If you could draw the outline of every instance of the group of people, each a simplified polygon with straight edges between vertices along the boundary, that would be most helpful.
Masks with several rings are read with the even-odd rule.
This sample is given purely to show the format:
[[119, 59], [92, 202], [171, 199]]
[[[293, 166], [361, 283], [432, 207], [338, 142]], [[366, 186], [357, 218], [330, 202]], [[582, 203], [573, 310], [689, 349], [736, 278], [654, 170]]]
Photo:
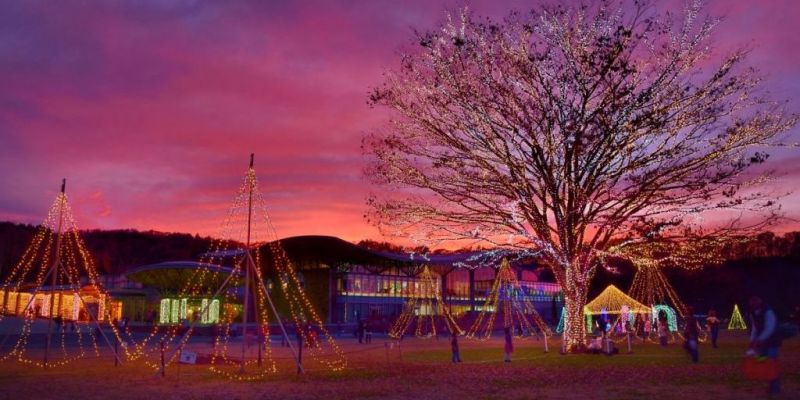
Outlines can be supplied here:
[[359, 320], [355, 334], [358, 339], [358, 343], [363, 344], [372, 344], [372, 331], [369, 322], [365, 320]]
[[[685, 338], [684, 347], [688, 352], [693, 363], [699, 362], [699, 346], [700, 334], [703, 329], [694, 314], [694, 309], [688, 306], [685, 318], [684, 337]], [[718, 348], [719, 329], [721, 321], [717, 316], [716, 310], [712, 309], [708, 313], [706, 319], [706, 328], [713, 348]]]
[[[758, 296], [752, 296], [749, 302], [750, 310], [749, 318], [751, 326], [750, 341], [748, 353], [777, 361], [779, 349], [782, 343], [783, 337], [783, 333], [778, 328], [778, 321], [777, 316], [774, 310]], [[776, 394], [780, 392], [780, 377], [777, 377], [769, 382], [768, 387], [768, 394]]]
[[[507, 363], [511, 363], [511, 356], [514, 350], [513, 342], [512, 329], [509, 327], [504, 327], [504, 352], [503, 361]], [[458, 335], [454, 330], [451, 330], [451, 359], [452, 363], [461, 363], [460, 350]]]
[[[750, 333], [749, 354], [776, 360], [782, 340], [786, 335], [778, 324], [778, 319], [774, 310], [758, 296], [753, 296], [749, 301], [749, 311], [748, 318], [751, 329]], [[683, 335], [685, 340], [684, 347], [693, 363], [699, 362], [699, 345], [701, 333], [704, 329], [695, 315], [692, 307], [687, 307]], [[602, 332], [589, 341], [587, 346], [588, 352], [613, 354], [618, 351], [611, 341], [607, 340], [606, 329], [610, 326], [600, 321], [597, 332]], [[714, 309], [710, 309], [705, 319], [707, 332], [712, 348], [718, 348], [719, 329], [722, 322]], [[655, 324], [661, 346], [668, 346], [669, 334], [668, 321], [664, 316], [660, 316]], [[514, 350], [512, 329], [507, 326], [504, 331], [503, 361], [509, 363]], [[451, 363], [461, 363], [459, 339], [457, 333], [451, 331]], [[368, 324], [364, 321], [360, 321], [356, 333], [360, 342], [371, 343], [371, 336]], [[768, 392], [774, 394], [780, 392], [780, 377], [769, 381]], [[800, 305], [794, 311], [792, 318], [795, 325], [800, 324]], [[647, 317], [646, 323], [651, 323]]]
[[[749, 311], [748, 318], [750, 329], [750, 340], [746, 355], [760, 357], [777, 361], [779, 350], [783, 340], [788, 334], [781, 329], [776, 312], [759, 296], [752, 296], [749, 301]], [[684, 339], [685, 337], [684, 347], [689, 354], [692, 362], [697, 363], [699, 359], [699, 336], [701, 328], [699, 323], [693, 314], [693, 310], [689, 306], [685, 320]], [[719, 332], [720, 320], [717, 316], [715, 311], [711, 310], [706, 317], [706, 321], [712, 347], [716, 349]], [[776, 377], [768, 382], [768, 394], [776, 394], [780, 392], [780, 378]], [[800, 313], [795, 312], [793, 324], [795, 328], [799, 322]]]

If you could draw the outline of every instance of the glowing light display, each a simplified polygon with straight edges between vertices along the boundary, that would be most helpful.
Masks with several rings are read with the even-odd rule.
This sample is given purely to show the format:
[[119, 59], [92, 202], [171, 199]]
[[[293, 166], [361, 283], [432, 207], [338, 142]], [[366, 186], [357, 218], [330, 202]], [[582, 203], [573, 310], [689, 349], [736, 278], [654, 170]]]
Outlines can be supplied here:
[[538, 313], [528, 295], [519, 282], [507, 259], [504, 259], [499, 267], [492, 287], [487, 296], [487, 300], [467, 333], [467, 338], [488, 339], [496, 328], [496, 320], [498, 313], [502, 315], [502, 328], [512, 328], [515, 336], [522, 337], [529, 337], [541, 334], [546, 338], [552, 335], [551, 330]]
[[560, 314], [559, 321], [555, 330], [556, 333], [563, 333], [564, 329], [565, 319], [565, 307], [562, 306]]
[[678, 330], [677, 314], [676, 314], [675, 310], [667, 305], [661, 304], [657, 304], [652, 307], [652, 315], [651, 320], [652, 326], [656, 326], [658, 320], [660, 315], [663, 314], [666, 316], [668, 329], [671, 332], [677, 332]]
[[[179, 294], [180, 299], [213, 298], [210, 302], [200, 301], [200, 318], [191, 320], [185, 334], [176, 326], [171, 326], [163, 336], [157, 328], [136, 346], [136, 358], [156, 353], [148, 347], [163, 342], [167, 354], [166, 365], [175, 362], [179, 352], [187, 343], [196, 322], [208, 313], [208, 321], [220, 321], [211, 351], [211, 370], [233, 380], [251, 380], [264, 378], [278, 371], [270, 342], [270, 322], [279, 324], [279, 334], [289, 339], [280, 315], [289, 319], [303, 346], [303, 360], [310, 360], [330, 369], [339, 370], [345, 368], [346, 362], [343, 353], [323, 324], [322, 320], [306, 294], [303, 284], [289, 258], [277, 240], [277, 235], [270, 220], [263, 194], [259, 189], [252, 156], [250, 166], [216, 241], [200, 260], [199, 265]], [[303, 371], [293, 340], [287, 340], [299, 371]], [[279, 283], [268, 290], [266, 274]], [[281, 299], [284, 309], [279, 311], [272, 298]], [[240, 344], [233, 340], [234, 332], [243, 337]], [[146, 360], [154, 368], [160, 368], [158, 361]], [[170, 311], [174, 314], [181, 310], [173, 308], [179, 303], [172, 302]], [[219, 267], [227, 263], [232, 263], [230, 270], [223, 270]], [[247, 339], [252, 335], [255, 339], [255, 343]]]
[[639, 314], [647, 314], [651, 312], [650, 308], [640, 303], [624, 293], [613, 285], [609, 285], [604, 291], [584, 307], [584, 313], [587, 315], [599, 315], [603, 313], [616, 314], [620, 314], [624, 308], [626, 312], [631, 312]]
[[167, 324], [171, 323], [170, 317], [172, 308], [170, 299], [165, 298], [160, 301], [160, 305], [159, 322], [162, 324]]
[[735, 304], [732, 313], [729, 323], [728, 328], [730, 330], [746, 330], [747, 326], [742, 316], [737, 304]]
[[[5, 321], [4, 314], [16, 314], [24, 319], [18, 338], [10, 347], [10, 351], [0, 356], [0, 360], [14, 359], [20, 362], [47, 368], [66, 364], [85, 355], [88, 349], [93, 349], [95, 354], [99, 354], [99, 343], [103, 342], [113, 350], [111, 343], [105, 332], [96, 328], [99, 321], [110, 320], [108, 303], [113, 301], [99, 284], [98, 275], [92, 258], [82, 240], [65, 191], [65, 180], [47, 215], [17, 264], [11, 268], [1, 286], [0, 295], [4, 297], [5, 313], [0, 313], [0, 323]], [[30, 338], [39, 317], [46, 319], [45, 351], [30, 351]], [[75, 336], [67, 339], [66, 329], [56, 329], [59, 323], [68, 320], [88, 322], [75, 324]], [[109, 326], [113, 335], [119, 341], [121, 336], [115, 326]], [[59, 350], [50, 350], [54, 343]], [[86, 284], [81, 283], [82, 278], [88, 280]]]
[[403, 311], [393, 325], [389, 333], [391, 338], [401, 338], [412, 325], [416, 326], [413, 334], [418, 337], [435, 337], [439, 331], [443, 330], [460, 335], [464, 333], [450, 313], [442, 298], [438, 277], [431, 271], [429, 267], [425, 265], [419, 275], [419, 280], [414, 295], [407, 300], [404, 306]]

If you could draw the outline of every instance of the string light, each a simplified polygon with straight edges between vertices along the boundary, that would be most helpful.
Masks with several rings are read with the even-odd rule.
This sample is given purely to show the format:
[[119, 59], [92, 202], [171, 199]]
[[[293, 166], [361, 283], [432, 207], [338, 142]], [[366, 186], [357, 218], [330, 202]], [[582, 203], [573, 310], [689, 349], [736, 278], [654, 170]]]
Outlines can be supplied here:
[[[499, 21], [484, 21], [465, 9], [450, 14], [433, 30], [421, 32], [414, 39], [420, 45], [403, 54], [399, 68], [387, 72], [383, 83], [370, 94], [369, 103], [395, 112], [386, 129], [365, 137], [364, 146], [372, 157], [366, 171], [372, 181], [387, 188], [369, 199], [368, 218], [386, 234], [434, 244], [501, 247], [533, 253], [552, 270], [565, 296], [565, 336], [567, 350], [581, 350], [585, 343], [584, 305], [599, 262], [614, 244], [624, 240], [650, 241], [654, 236], [689, 236], [709, 233], [703, 215], [735, 212], [731, 225], [719, 225], [721, 230], [742, 228], [742, 212], [755, 213], [765, 224], [775, 220], [780, 203], [764, 199], [765, 193], [749, 189], [765, 181], [765, 177], [747, 177], [748, 168], [767, 160], [760, 148], [778, 144], [779, 135], [796, 125], [799, 117], [759, 92], [760, 79], [753, 69], [743, 67], [746, 51], [733, 51], [714, 64], [711, 41], [718, 19], [703, 15], [701, 0], [687, 2], [683, 21], [676, 22], [650, 7], [597, 2], [597, 6], [545, 8]], [[647, 286], [641, 290], [669, 297], [666, 287]], [[683, 313], [682, 304], [671, 304]]]
[[[268, 214], [265, 200], [259, 188], [255, 169], [250, 165], [226, 218], [223, 222], [220, 234], [200, 260], [198, 267], [192, 274], [178, 295], [183, 312], [187, 299], [200, 299], [200, 322], [207, 313], [209, 321], [218, 321], [210, 356], [210, 370], [232, 380], [251, 380], [262, 379], [277, 372], [277, 363], [273, 356], [270, 341], [270, 318], [280, 318], [271, 311], [270, 299], [280, 299], [288, 309], [288, 317], [303, 346], [303, 357], [335, 371], [343, 370], [347, 365], [343, 352], [327, 329], [305, 291], [293, 264], [278, 240], [277, 235]], [[167, 366], [176, 361], [178, 351], [186, 345], [194, 329], [193, 320], [185, 333], [177, 326], [155, 327], [152, 332], [135, 346], [134, 357], [145, 357], [145, 362], [156, 370], [162, 366], [153, 358], [159, 354], [162, 343], [165, 352], [171, 355], [164, 361]], [[245, 309], [238, 306], [237, 286], [251, 298], [255, 324], [258, 332], [257, 342], [260, 358], [243, 360], [232, 342], [234, 324], [241, 321]], [[279, 283], [273, 287], [267, 288], [265, 273], [273, 274]], [[249, 287], [244, 287], [244, 277], [248, 270], [253, 274]], [[232, 261], [231, 272], [224, 272], [220, 266]], [[242, 340], [246, 341], [247, 331], [241, 329]], [[173, 300], [172, 308], [179, 304]], [[211, 298], [207, 293], [215, 293]], [[250, 243], [249, 249], [244, 243]], [[246, 367], [247, 373], [241, 373]]]
[[520, 284], [507, 259], [503, 259], [497, 271], [495, 279], [484, 304], [466, 335], [469, 338], [485, 340], [490, 338], [495, 326], [496, 316], [502, 314], [502, 328], [512, 328], [513, 334], [519, 337], [528, 337], [540, 332], [546, 337], [552, 336], [551, 330], [538, 313], [528, 295]]
[[652, 314], [651, 321], [654, 327], [657, 322], [661, 313], [665, 314], [668, 324], [668, 330], [671, 332], [677, 332], [678, 330], [677, 316], [675, 310], [667, 305], [661, 304], [657, 304], [652, 307]]
[[442, 326], [449, 332], [461, 335], [465, 332], [460, 328], [444, 303], [438, 282], [439, 277], [434, 274], [426, 264], [419, 275], [418, 280], [419, 287], [405, 303], [402, 312], [389, 331], [389, 336], [396, 339], [401, 338], [413, 324], [415, 328], [414, 333], [416, 337], [428, 338], [437, 336], [437, 327]]
[[565, 324], [565, 307], [562, 306], [559, 319], [555, 332], [559, 334], [563, 333]]
[[732, 313], [729, 323], [728, 328], [730, 330], [746, 330], [747, 326], [745, 322], [739, 309], [738, 304], [735, 304]]
[[616, 314], [620, 314], [623, 310], [637, 314], [650, 314], [651, 308], [640, 303], [624, 293], [614, 285], [610, 285], [594, 299], [585, 305], [584, 312], [587, 315], [599, 315], [605, 312]]
[[[19, 315], [23, 321], [17, 341], [12, 345], [10, 351], [0, 356], [0, 360], [13, 359], [22, 363], [48, 368], [61, 366], [85, 356], [89, 347], [99, 356], [99, 337], [92, 327], [91, 322], [109, 321], [120, 316], [109, 314], [112, 309], [119, 311], [118, 302], [112, 299], [100, 284], [94, 262], [81, 237], [66, 194], [62, 188], [19, 261], [11, 270], [3, 282], [0, 294], [4, 299], [3, 303], [4, 313], [0, 313], [0, 324], [7, 319], [3, 314]], [[55, 334], [56, 348], [51, 351], [48, 343], [43, 359], [33, 358], [29, 345], [33, 323], [41, 317], [48, 321], [48, 342], [52, 337], [52, 324], [56, 319]], [[111, 324], [109, 328], [115, 340], [122, 339], [117, 327]], [[86, 306], [90, 299], [97, 304], [96, 315]], [[85, 311], [90, 323], [80, 323], [81, 310]], [[73, 322], [74, 332], [67, 335], [67, 322]], [[80, 284], [82, 275], [87, 280], [85, 285]], [[98, 331], [103, 341], [107, 340], [102, 331]]]

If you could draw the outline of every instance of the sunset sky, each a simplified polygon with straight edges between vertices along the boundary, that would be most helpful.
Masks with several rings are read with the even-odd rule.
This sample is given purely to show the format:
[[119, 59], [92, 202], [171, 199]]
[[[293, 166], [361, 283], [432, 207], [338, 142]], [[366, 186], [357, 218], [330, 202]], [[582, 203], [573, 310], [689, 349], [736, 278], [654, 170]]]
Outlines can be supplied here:
[[[64, 177], [68, 178], [68, 189], [80, 227], [108, 229], [121, 228], [215, 234], [245, 170], [249, 153], [256, 152], [256, 165], [279, 235], [328, 234], [355, 241], [366, 238], [381, 239], [377, 231], [364, 220], [365, 198], [374, 189], [362, 177], [361, 137], [385, 123], [389, 113], [367, 107], [366, 93], [380, 82], [383, 70], [398, 66], [400, 49], [411, 44], [412, 29], [431, 29], [447, 10], [467, 3], [477, 14], [500, 18], [512, 9], [524, 10], [537, 2], [391, 1], [325, 2], [225, 1], [3, 1], [0, 10], [0, 220], [39, 224]], [[761, 69], [773, 98], [793, 100], [789, 109], [800, 112], [800, 2], [791, 0], [762, 2], [717, 0], [710, 3], [711, 12], [727, 16], [717, 32], [717, 47], [751, 46], [750, 64]], [[779, 170], [779, 180], [771, 185], [782, 191], [798, 187], [800, 180], [800, 149], [771, 158], [769, 165]], [[800, 219], [800, 192], [782, 198], [787, 215]], [[787, 141], [800, 141], [800, 128], [793, 129]]]

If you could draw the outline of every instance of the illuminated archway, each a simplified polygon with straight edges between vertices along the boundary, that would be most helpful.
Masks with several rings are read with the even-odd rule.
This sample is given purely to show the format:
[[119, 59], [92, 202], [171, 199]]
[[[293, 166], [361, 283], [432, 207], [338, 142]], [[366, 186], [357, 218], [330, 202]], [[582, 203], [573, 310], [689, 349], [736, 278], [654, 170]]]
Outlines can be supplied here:
[[667, 316], [668, 328], [670, 332], [675, 332], [678, 330], [677, 321], [677, 316], [675, 310], [667, 305], [661, 304], [657, 304], [652, 306], [652, 323], [655, 325], [662, 310]]

